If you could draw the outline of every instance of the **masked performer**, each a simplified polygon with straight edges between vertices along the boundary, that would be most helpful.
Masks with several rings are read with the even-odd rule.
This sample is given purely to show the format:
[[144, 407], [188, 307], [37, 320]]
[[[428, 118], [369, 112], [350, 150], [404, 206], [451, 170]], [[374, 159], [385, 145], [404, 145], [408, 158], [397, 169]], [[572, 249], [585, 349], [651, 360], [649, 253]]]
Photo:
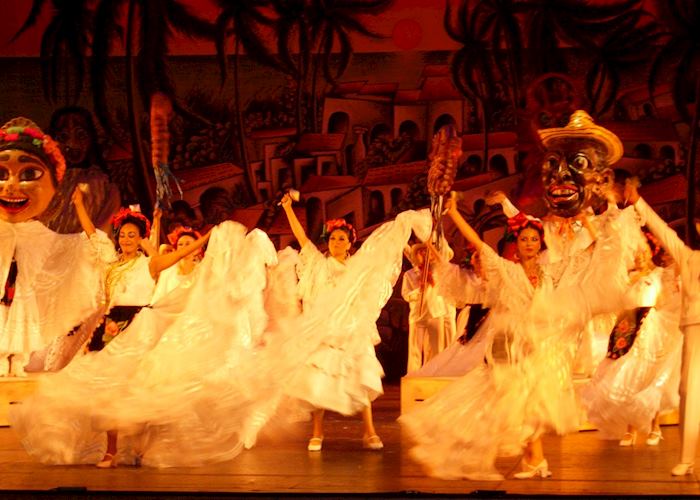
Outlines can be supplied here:
[[619, 446], [634, 446], [638, 431], [648, 434], [646, 441], [651, 446], [658, 445], [661, 438], [658, 416], [661, 411], [677, 408], [682, 338], [679, 328], [680, 312], [680, 291], [677, 272], [671, 261], [666, 258], [666, 267], [654, 267], [650, 245], [644, 241], [637, 252], [635, 269], [630, 272], [630, 287], [625, 295], [626, 309], [620, 314], [610, 339], [607, 357], [599, 365], [590, 382], [580, 390], [581, 398], [587, 410], [588, 420], [594, 424], [602, 438], [620, 439]]
[[0, 313], [0, 374], [22, 375], [30, 354], [42, 348], [55, 338], [66, 335], [97, 311], [103, 297], [102, 284], [104, 270], [99, 264], [101, 255], [113, 245], [103, 232], [95, 231], [71, 235], [61, 235], [50, 230], [36, 220], [46, 209], [63, 177], [65, 169], [65, 162], [58, 145], [32, 122], [24, 118], [10, 120], [0, 131], [0, 249], [0, 275], [5, 284]]
[[120, 204], [120, 196], [117, 187], [110, 182], [105, 163], [100, 150], [96, 128], [90, 112], [82, 107], [68, 106], [58, 110], [52, 115], [48, 133], [57, 141], [66, 161], [66, 169], [64, 177], [52, 201], [40, 219], [49, 228], [60, 233], [70, 233], [79, 232], [81, 228], [73, 214], [70, 201], [73, 192], [79, 184], [89, 195], [85, 201], [87, 213], [97, 228], [107, 231], [112, 215], [118, 211]]
[[672, 469], [671, 474], [678, 476], [692, 474], [697, 449], [698, 435], [700, 430], [700, 253], [684, 245], [673, 229], [668, 226], [639, 195], [636, 185], [630, 181], [626, 186], [624, 196], [636, 209], [649, 229], [680, 268], [681, 286], [681, 308], [680, 327], [683, 334], [683, 346], [681, 366], [680, 407], [681, 450], [679, 463]]
[[[436, 272], [435, 265], [436, 260], [425, 244], [417, 243], [410, 248], [414, 267], [403, 274], [401, 295], [408, 303], [410, 308], [409, 321], [409, 339], [407, 369], [409, 373], [418, 369], [448, 347], [453, 342], [455, 329], [455, 304], [439, 293], [438, 283], [441, 279], [440, 274]], [[424, 270], [428, 256], [430, 259], [427, 280], [424, 287], [422, 282]]]
[[[523, 471], [515, 474], [516, 478], [546, 477], [551, 476], [540, 439], [545, 432], [565, 433], [577, 430], [579, 418], [571, 371], [579, 331], [592, 314], [616, 309], [627, 281], [623, 228], [636, 228], [633, 212], [612, 210], [598, 222], [598, 231], [588, 228], [597, 238], [595, 245], [570, 258], [583, 264], [561, 270], [542, 265], [539, 255], [543, 231], [522, 229], [519, 238], [532, 239], [525, 247], [527, 258], [517, 264], [501, 258], [483, 242], [451, 203], [449, 213], [460, 231], [479, 251], [488, 289], [487, 305], [501, 308], [493, 318], [495, 332], [490, 362], [471, 371], [400, 419], [416, 443], [410, 453], [433, 475], [444, 478], [503, 479], [493, 466], [497, 457], [518, 454], [524, 450]], [[543, 181], [560, 206], [574, 207], [590, 197], [593, 189], [605, 196], [607, 165], [621, 156], [622, 145], [614, 135], [579, 114], [566, 127], [539, 131], [546, 150]]]
[[324, 436], [322, 424], [325, 408], [348, 416], [361, 411], [364, 425], [362, 447], [373, 450], [383, 449], [383, 444], [374, 427], [370, 403], [383, 392], [381, 380], [383, 371], [373, 347], [381, 341], [375, 324], [380, 312], [391, 295], [392, 288], [400, 272], [404, 249], [413, 228], [422, 221], [424, 227], [420, 230], [425, 238], [428, 231], [427, 214], [404, 212], [394, 221], [383, 225], [372, 234], [357, 253], [349, 256], [356, 237], [354, 229], [342, 219], [326, 222], [326, 232], [328, 236], [328, 255], [323, 255], [309, 239], [293, 211], [291, 198], [287, 194], [281, 201], [293, 232], [302, 247], [299, 288], [303, 304], [303, 316], [309, 324], [304, 329], [316, 343], [306, 347], [307, 355], [302, 367], [291, 374], [286, 391], [288, 395], [305, 402], [313, 408], [313, 433], [308, 445], [309, 451], [321, 451]]

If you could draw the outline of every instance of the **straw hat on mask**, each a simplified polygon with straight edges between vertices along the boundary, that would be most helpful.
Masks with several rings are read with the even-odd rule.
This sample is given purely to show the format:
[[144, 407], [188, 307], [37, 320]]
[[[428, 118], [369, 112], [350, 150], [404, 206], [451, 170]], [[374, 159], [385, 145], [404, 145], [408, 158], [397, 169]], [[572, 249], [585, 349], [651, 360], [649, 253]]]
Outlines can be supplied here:
[[613, 132], [601, 126], [596, 124], [588, 113], [582, 110], [577, 110], [571, 116], [568, 123], [565, 127], [560, 127], [543, 129], [537, 130], [542, 143], [546, 149], [553, 149], [552, 145], [558, 141], [575, 139], [590, 140], [602, 145], [606, 153], [608, 165], [614, 164], [622, 157], [624, 149], [621, 141]]

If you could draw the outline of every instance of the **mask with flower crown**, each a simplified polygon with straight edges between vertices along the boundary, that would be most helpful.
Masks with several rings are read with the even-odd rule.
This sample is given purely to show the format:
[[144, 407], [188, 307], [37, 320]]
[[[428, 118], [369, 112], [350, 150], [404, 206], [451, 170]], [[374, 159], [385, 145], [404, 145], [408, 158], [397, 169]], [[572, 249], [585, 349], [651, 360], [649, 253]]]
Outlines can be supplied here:
[[44, 212], [55, 194], [57, 185], [61, 180], [65, 171], [65, 161], [57, 143], [50, 137], [42, 132], [37, 125], [25, 118], [15, 118], [0, 128], [0, 219], [12, 223], [24, 222], [36, 218]]

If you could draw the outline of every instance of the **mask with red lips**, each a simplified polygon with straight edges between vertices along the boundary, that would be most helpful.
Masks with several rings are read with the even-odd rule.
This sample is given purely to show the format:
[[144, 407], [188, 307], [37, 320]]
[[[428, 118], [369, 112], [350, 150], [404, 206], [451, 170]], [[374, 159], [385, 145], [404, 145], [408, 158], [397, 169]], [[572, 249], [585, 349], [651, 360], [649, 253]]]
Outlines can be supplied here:
[[614, 176], [612, 171], [607, 165], [605, 151], [594, 142], [576, 139], [574, 140], [562, 140], [552, 144], [545, 154], [542, 169], [542, 180], [544, 188], [544, 196], [552, 214], [562, 217], [572, 217], [577, 215], [581, 210], [590, 206], [596, 206], [604, 200], [606, 192], [612, 187]]
[[538, 134], [545, 150], [542, 172], [545, 199], [552, 214], [562, 217], [574, 217], [587, 207], [598, 207], [604, 204], [614, 182], [614, 173], [610, 167], [622, 157], [624, 150], [622, 143], [613, 132], [595, 123], [591, 117], [583, 110], [577, 110], [571, 116], [566, 126], [539, 130]]
[[12, 223], [24, 222], [36, 218], [44, 212], [55, 194], [57, 185], [62, 178], [65, 171], [65, 161], [56, 142], [43, 132], [30, 120], [20, 117], [9, 121], [0, 130], [0, 219]]

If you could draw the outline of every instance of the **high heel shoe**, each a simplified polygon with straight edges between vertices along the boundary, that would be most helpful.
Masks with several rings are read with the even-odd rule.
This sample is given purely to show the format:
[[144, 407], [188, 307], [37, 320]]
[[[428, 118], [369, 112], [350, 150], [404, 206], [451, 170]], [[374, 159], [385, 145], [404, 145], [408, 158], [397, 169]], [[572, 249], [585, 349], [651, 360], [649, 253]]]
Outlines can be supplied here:
[[117, 466], [116, 454], [106, 453], [101, 461], [96, 464], [96, 468], [116, 468]]
[[619, 446], [623, 447], [627, 447], [632, 446], [636, 443], [636, 439], [637, 435], [636, 432], [626, 432], [623, 437], [619, 442]]
[[694, 463], [679, 463], [672, 469], [671, 474], [673, 476], [682, 476], [686, 475], [693, 474]]
[[531, 478], [536, 477], [546, 478], [552, 475], [548, 468], [548, 463], [546, 459], [543, 459], [538, 465], [534, 466], [528, 463], [523, 460], [523, 471], [518, 473], [514, 473], [514, 478], [519, 479], [527, 479]]
[[663, 437], [660, 429], [656, 430], [652, 430], [649, 434], [646, 440], [646, 444], [650, 446], [657, 446]]
[[308, 451], [321, 451], [322, 447], [323, 439], [323, 437], [312, 437], [309, 441], [307, 448]]
[[374, 434], [370, 436], [364, 436], [362, 441], [364, 449], [377, 450], [381, 450], [384, 446], [381, 440], [378, 435]]

